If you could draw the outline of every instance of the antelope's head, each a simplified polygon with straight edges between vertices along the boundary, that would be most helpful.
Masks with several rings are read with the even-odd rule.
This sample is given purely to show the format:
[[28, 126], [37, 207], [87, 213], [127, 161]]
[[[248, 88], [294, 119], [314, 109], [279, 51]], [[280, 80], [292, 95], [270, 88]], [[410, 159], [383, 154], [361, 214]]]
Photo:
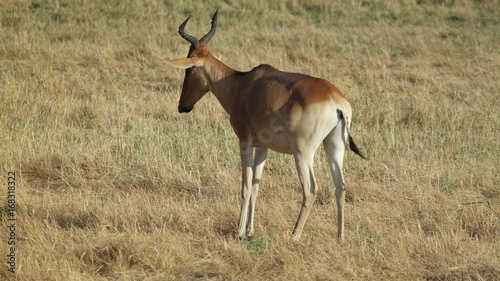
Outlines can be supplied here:
[[178, 31], [182, 38], [191, 43], [191, 44], [187, 58], [170, 60], [166, 62], [178, 68], [186, 69], [181, 96], [179, 102], [178, 109], [179, 113], [190, 112], [193, 108], [195, 103], [203, 97], [209, 90], [208, 82], [203, 69], [205, 61], [210, 58], [220, 59], [221, 55], [217, 53], [212, 53], [207, 50], [207, 44], [214, 35], [217, 27], [217, 19], [218, 9], [213, 16], [210, 31], [199, 40], [193, 36], [186, 33], [184, 29], [190, 17], [187, 18], [179, 27], [179, 31]]

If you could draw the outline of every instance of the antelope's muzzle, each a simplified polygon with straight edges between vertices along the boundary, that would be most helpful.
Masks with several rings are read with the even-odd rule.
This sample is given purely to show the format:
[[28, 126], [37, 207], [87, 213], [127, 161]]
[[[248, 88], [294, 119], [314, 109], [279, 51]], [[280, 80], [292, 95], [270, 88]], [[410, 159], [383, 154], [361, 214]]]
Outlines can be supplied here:
[[178, 109], [179, 113], [186, 113], [190, 112], [193, 108], [194, 107], [188, 107], [179, 105]]

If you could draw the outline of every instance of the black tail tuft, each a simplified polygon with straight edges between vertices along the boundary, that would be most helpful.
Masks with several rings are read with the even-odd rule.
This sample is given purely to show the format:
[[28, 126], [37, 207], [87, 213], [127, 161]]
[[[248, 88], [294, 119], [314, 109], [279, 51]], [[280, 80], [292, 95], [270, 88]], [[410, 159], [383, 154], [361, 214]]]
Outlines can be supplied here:
[[349, 141], [349, 148], [358, 155], [364, 159], [367, 159], [360, 151], [356, 144], [355, 143], [351, 135], [350, 134], [348, 135]]

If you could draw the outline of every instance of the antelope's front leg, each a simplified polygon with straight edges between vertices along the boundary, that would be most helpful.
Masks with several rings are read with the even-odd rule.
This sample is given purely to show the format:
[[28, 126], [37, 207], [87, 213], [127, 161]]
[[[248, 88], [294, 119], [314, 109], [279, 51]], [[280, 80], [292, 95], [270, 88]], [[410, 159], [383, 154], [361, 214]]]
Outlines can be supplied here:
[[241, 238], [245, 237], [249, 206], [252, 190], [253, 168], [253, 152], [252, 141], [240, 141], [240, 151], [242, 171], [242, 202], [240, 216], [239, 226], [237, 236]]
[[249, 209], [248, 217], [247, 232], [246, 230], [248, 236], [252, 236], [254, 232], [253, 226], [255, 210], [255, 206], [258, 194], [259, 186], [263, 171], [267, 155], [268, 149], [267, 147], [261, 146], [261, 147], [255, 147], [254, 163], [252, 185], [252, 189], [251, 193]]

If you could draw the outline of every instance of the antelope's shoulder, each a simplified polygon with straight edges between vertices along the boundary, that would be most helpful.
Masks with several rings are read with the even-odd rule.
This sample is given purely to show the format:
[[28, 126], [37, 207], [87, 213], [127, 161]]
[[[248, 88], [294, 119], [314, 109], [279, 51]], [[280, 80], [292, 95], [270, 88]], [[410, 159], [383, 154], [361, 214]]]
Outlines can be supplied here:
[[248, 72], [246, 74], [251, 77], [255, 80], [256, 80], [263, 77], [268, 77], [276, 73], [280, 72], [279, 70], [272, 66], [268, 64], [260, 64]]

